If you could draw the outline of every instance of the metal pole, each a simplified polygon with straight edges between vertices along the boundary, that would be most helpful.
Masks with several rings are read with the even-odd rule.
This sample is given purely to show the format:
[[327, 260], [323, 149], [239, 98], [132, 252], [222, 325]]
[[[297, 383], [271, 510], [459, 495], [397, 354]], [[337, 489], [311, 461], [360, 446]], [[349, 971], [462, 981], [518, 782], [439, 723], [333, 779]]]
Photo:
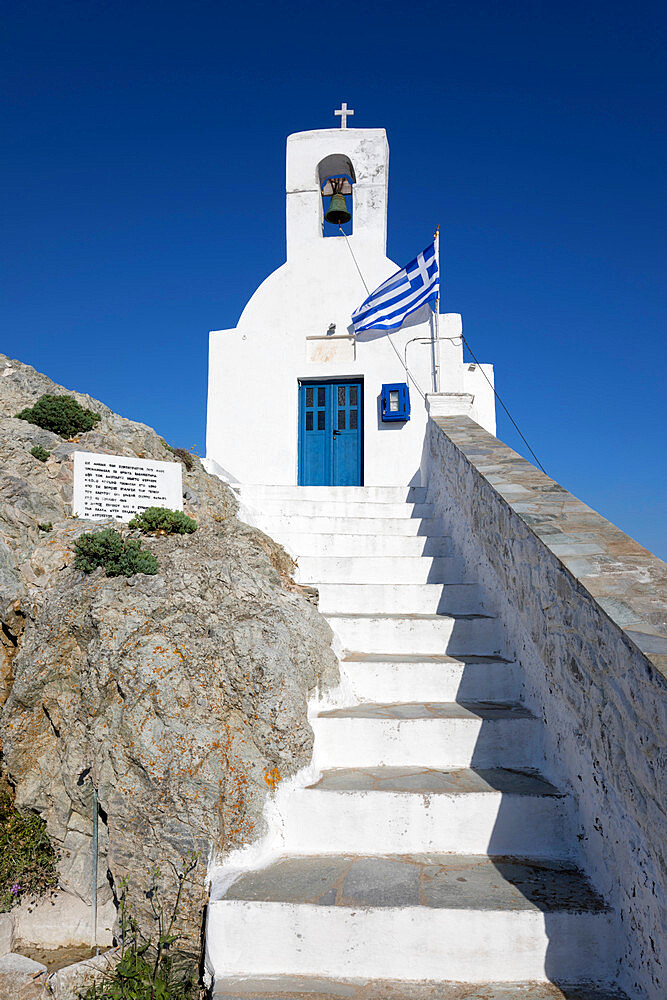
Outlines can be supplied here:
[[437, 392], [436, 357], [436, 326], [435, 313], [430, 319], [430, 327], [431, 335], [430, 339], [431, 355], [431, 373], [432, 391], [433, 393]]
[[91, 949], [97, 950], [97, 894], [98, 872], [98, 791], [94, 785], [93, 790], [92, 842], [92, 890], [91, 894], [92, 910], [91, 941]]
[[439, 326], [440, 290], [440, 246], [439, 233], [440, 225], [438, 225], [434, 238], [436, 258], [438, 265], [438, 295], [435, 305], [435, 323], [434, 321], [435, 337], [434, 353], [435, 357], [434, 374], [434, 390], [437, 394], [440, 390], [440, 349]]

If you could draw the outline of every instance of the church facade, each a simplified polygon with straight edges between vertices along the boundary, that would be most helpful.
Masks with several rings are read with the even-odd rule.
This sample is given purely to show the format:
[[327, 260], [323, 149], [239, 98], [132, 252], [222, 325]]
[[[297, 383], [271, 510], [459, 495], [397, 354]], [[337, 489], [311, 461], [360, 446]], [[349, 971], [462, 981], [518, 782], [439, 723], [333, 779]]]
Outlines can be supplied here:
[[[461, 315], [440, 313], [437, 336], [433, 311], [428, 304], [412, 314], [398, 331], [354, 333], [350, 317], [366, 296], [400, 267], [386, 257], [389, 149], [385, 130], [341, 127], [295, 133], [287, 139], [286, 209], [287, 260], [265, 279], [247, 304], [235, 328], [210, 332], [207, 428], [207, 466], [230, 483], [283, 485], [362, 486], [421, 483], [419, 472], [428, 413], [467, 414], [492, 433], [496, 433], [492, 366], [463, 363]], [[331, 178], [344, 178], [345, 201], [352, 219], [344, 226], [332, 226], [325, 218], [331, 191]], [[250, 386], [271, 387], [271, 396], [258, 394]]]

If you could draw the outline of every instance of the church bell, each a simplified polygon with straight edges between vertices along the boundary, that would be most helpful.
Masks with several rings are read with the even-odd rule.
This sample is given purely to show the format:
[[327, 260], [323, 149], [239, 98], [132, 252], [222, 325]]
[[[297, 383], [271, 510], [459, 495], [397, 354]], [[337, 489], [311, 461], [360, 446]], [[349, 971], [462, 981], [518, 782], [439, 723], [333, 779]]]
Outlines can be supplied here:
[[324, 216], [326, 222], [339, 226], [343, 225], [351, 220], [351, 214], [348, 210], [345, 196], [352, 193], [352, 186], [350, 178], [346, 175], [334, 177], [328, 177], [322, 189], [323, 197], [330, 196], [330, 204]]
[[335, 225], [342, 225], [350, 221], [351, 215], [347, 208], [345, 198], [343, 194], [337, 193], [332, 195], [328, 210], [325, 215], [326, 221]]

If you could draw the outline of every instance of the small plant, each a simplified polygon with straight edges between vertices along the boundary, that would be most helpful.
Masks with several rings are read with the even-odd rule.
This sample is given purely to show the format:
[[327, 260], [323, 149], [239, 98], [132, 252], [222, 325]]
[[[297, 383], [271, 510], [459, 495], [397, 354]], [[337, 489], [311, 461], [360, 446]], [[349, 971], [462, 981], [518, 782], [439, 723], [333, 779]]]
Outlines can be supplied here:
[[47, 533], [53, 530], [53, 526], [51, 521], [43, 523], [38, 524], [38, 528], [39, 530]]
[[158, 564], [154, 555], [148, 550], [141, 548], [141, 542], [134, 540], [124, 540], [121, 534], [114, 529], [108, 528], [98, 532], [91, 532], [81, 535], [74, 543], [76, 554], [74, 566], [85, 573], [90, 573], [98, 567], [103, 566], [108, 577], [123, 576], [129, 577], [137, 573], [152, 575], [158, 572]]
[[55, 852], [47, 834], [44, 822], [37, 814], [21, 812], [15, 808], [12, 793], [6, 785], [0, 788], [0, 912], [5, 912], [27, 895], [42, 894], [56, 887], [58, 882]]
[[36, 445], [30, 450], [30, 454], [36, 459], [41, 462], [46, 462], [50, 455], [50, 452], [45, 449], [41, 445]]
[[31, 407], [24, 408], [16, 417], [58, 434], [65, 438], [70, 438], [77, 434], [91, 430], [102, 417], [89, 409], [83, 408], [74, 397], [63, 395], [58, 396], [45, 394]]
[[150, 507], [134, 517], [129, 523], [129, 527], [145, 533], [165, 535], [174, 533], [185, 534], [194, 532], [197, 527], [197, 522], [180, 511], [175, 511], [162, 507]]
[[166, 908], [161, 897], [158, 881], [161, 877], [160, 869], [155, 869], [150, 887], [145, 894], [150, 903], [155, 926], [155, 938], [147, 938], [141, 934], [127, 902], [128, 883], [124, 879], [120, 884], [120, 960], [106, 980], [89, 988], [81, 1000], [194, 1000], [199, 997], [196, 961], [179, 950], [177, 946], [180, 936], [175, 930], [180, 908], [184, 884], [198, 865], [199, 857], [195, 854], [189, 858], [183, 870], [177, 872], [178, 888], [172, 907]]
[[194, 467], [194, 458], [192, 453], [182, 448], [169, 448], [172, 452], [185, 466], [187, 471], [191, 471]]

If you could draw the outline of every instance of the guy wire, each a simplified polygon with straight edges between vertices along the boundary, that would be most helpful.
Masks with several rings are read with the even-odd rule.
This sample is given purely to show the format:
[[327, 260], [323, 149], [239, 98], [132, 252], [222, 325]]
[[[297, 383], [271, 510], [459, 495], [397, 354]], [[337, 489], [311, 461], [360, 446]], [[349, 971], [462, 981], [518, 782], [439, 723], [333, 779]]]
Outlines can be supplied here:
[[[425, 400], [425, 395], [415, 377], [401, 357], [399, 352], [394, 343], [388, 331], [386, 330], [387, 338], [406, 373], [412, 381], [421, 397]], [[367, 294], [371, 294], [362, 273], [347, 236], [344, 232], [341, 225], [338, 226], [339, 230], [345, 239]]]

